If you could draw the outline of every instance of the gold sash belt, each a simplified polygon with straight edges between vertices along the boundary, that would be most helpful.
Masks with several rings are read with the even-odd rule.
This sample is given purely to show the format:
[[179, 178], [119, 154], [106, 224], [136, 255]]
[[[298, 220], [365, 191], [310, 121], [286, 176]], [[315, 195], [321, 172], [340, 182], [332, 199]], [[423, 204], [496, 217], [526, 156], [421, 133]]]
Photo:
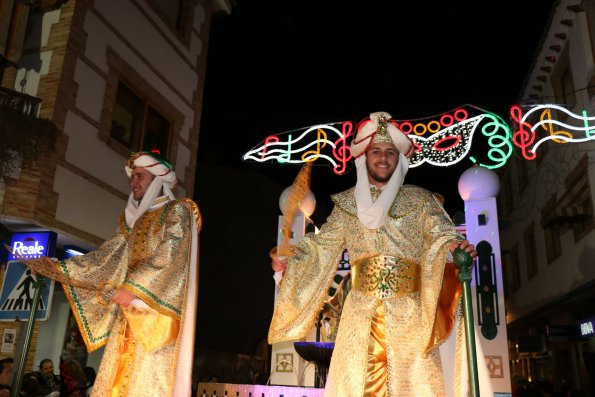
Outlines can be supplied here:
[[352, 268], [352, 272], [353, 287], [359, 291], [375, 297], [379, 299], [388, 299], [405, 295], [420, 290], [420, 265], [403, 259], [390, 256], [377, 255], [356, 260]]

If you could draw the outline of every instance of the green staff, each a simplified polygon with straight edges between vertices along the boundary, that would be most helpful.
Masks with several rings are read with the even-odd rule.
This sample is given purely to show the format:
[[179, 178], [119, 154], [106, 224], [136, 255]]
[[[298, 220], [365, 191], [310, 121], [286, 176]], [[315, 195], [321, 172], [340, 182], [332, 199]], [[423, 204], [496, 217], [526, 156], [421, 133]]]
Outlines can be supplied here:
[[464, 323], [466, 340], [470, 395], [472, 397], [480, 397], [478, 377], [478, 372], [476, 354], [474, 331], [473, 311], [470, 282], [472, 278], [472, 271], [473, 259], [470, 254], [466, 252], [462, 249], [457, 247], [454, 252], [453, 256], [456, 266], [460, 269], [459, 280], [462, 284], [463, 290]]

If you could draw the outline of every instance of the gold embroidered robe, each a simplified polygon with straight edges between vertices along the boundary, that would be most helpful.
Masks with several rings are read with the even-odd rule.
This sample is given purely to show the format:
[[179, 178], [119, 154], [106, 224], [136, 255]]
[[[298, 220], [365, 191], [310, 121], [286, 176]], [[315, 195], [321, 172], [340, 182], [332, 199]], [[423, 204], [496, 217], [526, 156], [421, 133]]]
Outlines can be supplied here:
[[[60, 262], [53, 262], [47, 258], [25, 261], [34, 271], [61, 282], [89, 352], [106, 345], [95, 383], [92, 390], [92, 396], [172, 396], [184, 321], [191, 313], [187, 313], [188, 289], [191, 267], [197, 283], [196, 267], [191, 265], [192, 252], [193, 224], [200, 230], [201, 219], [198, 207], [191, 199], [170, 201], [159, 208], [147, 211], [136, 221], [133, 230], [128, 227], [122, 213], [118, 233], [95, 251]], [[110, 299], [117, 288], [126, 288], [151, 308], [141, 310], [130, 307], [124, 309]]]
[[381, 300], [352, 287], [344, 305], [325, 390], [325, 396], [344, 397], [363, 396], [366, 382], [367, 357], [371, 320], [378, 305], [384, 305], [386, 326], [387, 366], [388, 375], [387, 388], [389, 396], [444, 396], [444, 385], [438, 346], [451, 332], [456, 315], [460, 296], [454, 265], [446, 263], [448, 249], [454, 239], [461, 239], [449, 217], [433, 194], [417, 186], [403, 185], [400, 190], [389, 212], [389, 219], [383, 226], [375, 230], [365, 228], [358, 219], [353, 188], [333, 196], [335, 207], [318, 235], [308, 234], [295, 248], [295, 254], [288, 259], [288, 266], [282, 282], [269, 331], [269, 344], [303, 338], [313, 326], [327, 296], [342, 250], [347, 247], [351, 264], [361, 258], [378, 254], [404, 258], [421, 266], [421, 290], [407, 295]]

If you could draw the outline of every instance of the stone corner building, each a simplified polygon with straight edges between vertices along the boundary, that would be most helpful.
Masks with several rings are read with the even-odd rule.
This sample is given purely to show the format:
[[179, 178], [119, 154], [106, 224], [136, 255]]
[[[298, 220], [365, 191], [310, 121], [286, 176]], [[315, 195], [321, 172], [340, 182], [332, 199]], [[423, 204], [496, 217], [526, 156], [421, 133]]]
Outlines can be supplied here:
[[[0, 0], [0, 145], [11, 150], [0, 151], [0, 239], [7, 247], [12, 233], [46, 230], [57, 233], [56, 257], [63, 256], [66, 246], [74, 246], [83, 251], [91, 250], [114, 233], [118, 216], [124, 207], [129, 193], [129, 185], [123, 166], [132, 151], [157, 149], [172, 162], [179, 180], [175, 193], [179, 197], [191, 197], [194, 191], [195, 173], [210, 26], [212, 18], [231, 13], [230, 0]], [[55, 288], [50, 320], [37, 323], [35, 334], [43, 334], [43, 344], [34, 338], [26, 369], [30, 369], [46, 356], [58, 363], [67, 331], [69, 308], [60, 288]], [[0, 322], [0, 336], [5, 328], [19, 328], [12, 322]], [[88, 365], [97, 368], [100, 357], [88, 357]]]

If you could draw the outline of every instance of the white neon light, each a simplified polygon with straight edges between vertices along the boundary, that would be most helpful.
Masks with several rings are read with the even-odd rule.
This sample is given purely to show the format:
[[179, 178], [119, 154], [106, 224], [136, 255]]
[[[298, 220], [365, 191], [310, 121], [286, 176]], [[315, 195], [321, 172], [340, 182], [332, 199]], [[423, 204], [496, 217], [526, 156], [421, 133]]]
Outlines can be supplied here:
[[532, 114], [538, 111], [548, 109], [555, 109], [565, 113], [570, 116], [582, 121], [595, 121], [595, 116], [591, 117], [580, 116], [576, 114], [571, 112], [565, 108], [561, 106], [553, 104], [546, 105], [538, 105], [534, 106], [525, 114], [521, 120], [522, 122], [526, 122], [528, 117]]
[[568, 143], [577, 143], [590, 141], [594, 139], [595, 139], [595, 135], [594, 137], [576, 138], [570, 138], [564, 135], [550, 135], [540, 139], [533, 147], [533, 148], [528, 150], [531, 152], [535, 152], [535, 151], [540, 145], [546, 141], [551, 140], [562, 140]]
[[[448, 127], [432, 135], [428, 138], [411, 134], [409, 136], [413, 142], [419, 144], [422, 149], [420, 153], [415, 153], [410, 162], [410, 168], [414, 168], [426, 163], [436, 166], [446, 167], [457, 163], [464, 159], [470, 150], [472, 139], [478, 125], [485, 115], [480, 115], [468, 119]], [[435, 143], [448, 136], [462, 136], [461, 142], [453, 148], [443, 151], [437, 152], [432, 148]]]
[[[523, 116], [519, 124], [522, 126], [526, 124], [531, 125], [530, 131], [535, 135], [528, 140], [535, 139], [537, 131], [547, 131], [547, 135], [540, 138], [530, 147], [530, 145], [516, 144], [528, 153], [535, 155], [538, 147], [544, 143], [551, 140], [557, 143], [578, 143], [590, 141], [595, 139], [595, 125], [590, 126], [588, 122], [595, 122], [595, 116], [590, 117], [586, 115], [586, 111], [581, 115], [576, 114], [561, 106], [552, 104], [532, 106]], [[582, 126], [571, 125], [551, 118], [551, 110], [556, 110], [563, 113], [582, 124]], [[533, 125], [528, 122], [531, 116], [541, 119]], [[575, 133], [584, 133], [583, 137], [574, 137]], [[553, 126], [561, 127], [561, 129], [555, 131]], [[516, 133], [521, 133], [522, 128]]]
[[[247, 152], [243, 157], [244, 160], [252, 160], [258, 162], [276, 161], [280, 163], [299, 164], [319, 158], [326, 160], [335, 167], [339, 164], [334, 158], [322, 153], [315, 153], [308, 155], [304, 160], [300, 157], [292, 158], [294, 154], [307, 152], [309, 148], [323, 144], [328, 145], [330, 151], [336, 147], [335, 142], [328, 139], [317, 139], [308, 143], [304, 146], [294, 148], [296, 144], [302, 140], [305, 136], [314, 131], [323, 130], [326, 132], [329, 130], [334, 132], [339, 139], [343, 139], [344, 135], [341, 131], [331, 125], [323, 124], [311, 126], [295, 139], [291, 139], [291, 131], [282, 135], [288, 136], [290, 140], [265, 143]], [[280, 139], [281, 135], [274, 135]]]

